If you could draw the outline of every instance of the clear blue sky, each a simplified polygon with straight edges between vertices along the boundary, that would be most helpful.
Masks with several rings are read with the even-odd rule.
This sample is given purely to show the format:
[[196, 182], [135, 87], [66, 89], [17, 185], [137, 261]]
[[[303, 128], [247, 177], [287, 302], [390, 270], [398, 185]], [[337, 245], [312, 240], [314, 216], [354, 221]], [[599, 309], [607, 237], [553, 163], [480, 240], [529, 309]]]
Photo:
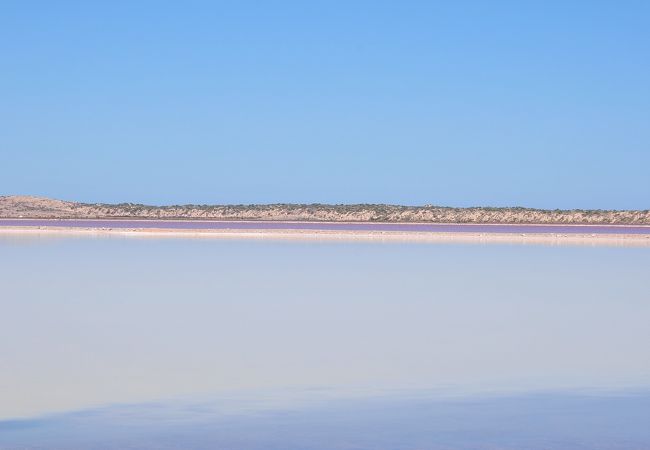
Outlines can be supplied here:
[[650, 1], [446, 1], [201, 2], [125, 1], [7, 1], [0, 4], [0, 194], [32, 194], [84, 201], [168, 203], [371, 202], [455, 205], [517, 205], [554, 208], [650, 208]]

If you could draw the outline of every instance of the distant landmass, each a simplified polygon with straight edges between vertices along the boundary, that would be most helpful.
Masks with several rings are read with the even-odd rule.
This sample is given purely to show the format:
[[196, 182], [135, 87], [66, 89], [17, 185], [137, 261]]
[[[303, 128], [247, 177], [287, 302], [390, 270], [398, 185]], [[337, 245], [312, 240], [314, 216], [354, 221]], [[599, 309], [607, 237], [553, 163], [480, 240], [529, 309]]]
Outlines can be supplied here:
[[141, 219], [192, 219], [233, 220], [297, 221], [368, 222], [406, 222], [504, 224], [595, 224], [650, 225], [650, 210], [547, 210], [517, 207], [475, 207], [463, 208], [432, 206], [407, 206], [380, 204], [355, 204], [347, 205], [313, 204], [216, 205], [182, 205], [156, 206], [128, 203], [113, 204], [72, 202], [32, 196], [0, 196], [0, 218], [100, 219], [120, 218]]

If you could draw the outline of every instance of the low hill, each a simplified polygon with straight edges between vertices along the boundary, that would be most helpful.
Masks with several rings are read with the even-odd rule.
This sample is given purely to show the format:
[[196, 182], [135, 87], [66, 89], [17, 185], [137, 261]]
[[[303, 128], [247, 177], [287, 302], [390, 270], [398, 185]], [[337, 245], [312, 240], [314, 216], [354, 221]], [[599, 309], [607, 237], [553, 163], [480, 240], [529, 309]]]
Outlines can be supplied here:
[[155, 206], [128, 203], [124, 204], [94, 204], [64, 201], [30, 196], [0, 196], [0, 218], [111, 218], [180, 219], [251, 220], [294, 221], [366, 221], [399, 222], [474, 223], [547, 224], [621, 224], [650, 225], [650, 210], [639, 211], [635, 210], [545, 210], [525, 208], [495, 208], [483, 207], [461, 208], [430, 206], [407, 206], [376, 204], [337, 205], [319, 204], [220, 205], [189, 205]]

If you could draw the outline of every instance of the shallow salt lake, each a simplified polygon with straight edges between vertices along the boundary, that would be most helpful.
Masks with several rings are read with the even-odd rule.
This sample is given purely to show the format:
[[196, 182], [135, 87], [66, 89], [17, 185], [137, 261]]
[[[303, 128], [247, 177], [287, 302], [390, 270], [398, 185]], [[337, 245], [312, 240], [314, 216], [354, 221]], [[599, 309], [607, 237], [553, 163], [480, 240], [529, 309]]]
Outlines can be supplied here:
[[357, 232], [422, 232], [462, 234], [467, 233], [518, 234], [523, 233], [533, 234], [604, 235], [632, 235], [645, 236], [650, 235], [650, 225], [598, 225], [580, 224], [566, 225], [550, 224], [546, 225], [534, 224], [489, 224], [401, 223], [371, 222], [325, 222], [209, 220], [139, 219], [0, 219], [0, 227], [37, 227], [80, 229], [107, 229], [118, 230], [122, 229], [155, 230], [185, 230], [210, 231], [221, 230], [244, 231], [248, 230], [281, 231], [322, 231]]
[[650, 280], [650, 251], [646, 248], [481, 244], [447, 244], [147, 238], [115, 236], [53, 236], [45, 235], [0, 235], [0, 449], [175, 448], [184, 449], [469, 448], [650, 448]]

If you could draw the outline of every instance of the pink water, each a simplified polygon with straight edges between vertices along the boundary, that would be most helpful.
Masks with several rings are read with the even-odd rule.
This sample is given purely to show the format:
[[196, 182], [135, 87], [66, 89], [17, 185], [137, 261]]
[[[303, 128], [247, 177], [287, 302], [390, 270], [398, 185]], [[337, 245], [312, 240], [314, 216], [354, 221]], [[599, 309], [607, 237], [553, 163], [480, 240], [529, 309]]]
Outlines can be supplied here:
[[24, 226], [29, 227], [113, 228], [123, 229], [222, 230], [302, 230], [325, 231], [369, 231], [402, 232], [505, 233], [588, 234], [627, 234], [650, 235], [650, 226], [590, 225], [519, 225], [487, 224], [429, 224], [417, 223], [321, 222], [239, 221], [179, 220], [139, 220], [119, 219], [103, 220], [81, 219], [64, 220], [48, 219], [0, 219], [0, 227]]

